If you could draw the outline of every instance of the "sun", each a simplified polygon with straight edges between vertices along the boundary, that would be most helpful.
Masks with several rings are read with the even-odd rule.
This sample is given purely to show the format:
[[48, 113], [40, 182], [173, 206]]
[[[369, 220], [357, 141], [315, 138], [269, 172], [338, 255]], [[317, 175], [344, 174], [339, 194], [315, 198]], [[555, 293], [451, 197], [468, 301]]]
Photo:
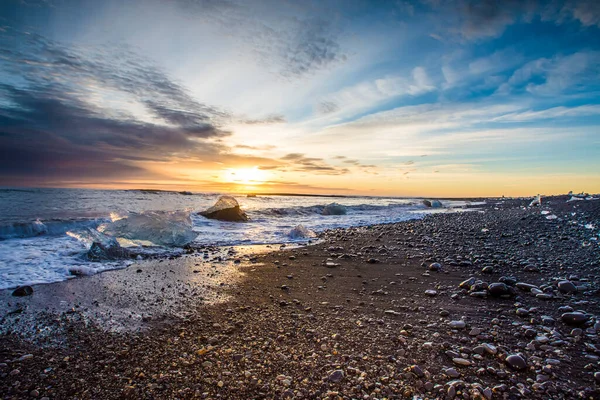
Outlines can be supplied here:
[[264, 184], [267, 179], [267, 175], [266, 171], [260, 170], [257, 166], [252, 168], [230, 168], [225, 171], [225, 175], [224, 180], [227, 182], [239, 184], [250, 185], [259, 185]]

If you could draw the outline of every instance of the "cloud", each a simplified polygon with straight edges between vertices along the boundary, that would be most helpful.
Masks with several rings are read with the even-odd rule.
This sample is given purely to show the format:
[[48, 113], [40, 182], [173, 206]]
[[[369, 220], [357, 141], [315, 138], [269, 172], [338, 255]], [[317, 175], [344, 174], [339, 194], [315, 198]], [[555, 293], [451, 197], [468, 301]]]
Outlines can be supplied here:
[[[430, 2], [425, 1], [433, 11], [446, 16], [441, 30], [447, 33], [458, 33], [463, 39], [476, 40], [500, 37], [508, 26], [518, 23], [531, 23], [537, 19], [559, 25], [575, 22], [584, 28], [592, 26], [600, 26], [600, 3], [594, 0], [474, 0], [442, 0]], [[433, 33], [441, 39], [444, 35]]]
[[330, 114], [335, 112], [339, 110], [339, 106], [334, 102], [330, 101], [322, 101], [317, 104], [316, 109], [317, 113], [322, 114]]
[[551, 119], [568, 118], [578, 118], [588, 116], [595, 116], [600, 115], [600, 105], [586, 105], [584, 106], [568, 107], [562, 106], [550, 108], [545, 110], [535, 111], [531, 110], [503, 115], [493, 119], [494, 122], [518, 122], [535, 121]]
[[337, 105], [328, 112], [334, 116], [347, 115], [372, 108], [391, 99], [406, 96], [418, 96], [430, 92], [435, 91], [437, 88], [429, 77], [424, 67], [418, 66], [409, 71], [408, 75], [392, 75], [356, 84], [329, 95], [322, 99], [320, 104], [327, 104], [331, 103]]
[[285, 117], [282, 115], [277, 114], [273, 114], [261, 119], [240, 119], [239, 122], [243, 124], [252, 125], [267, 125], [285, 123], [286, 121]]
[[572, 21], [578, 21], [583, 27], [596, 26], [600, 27], [600, 3], [595, 0], [571, 0], [559, 3], [555, 2], [549, 4], [543, 7], [541, 15], [542, 20], [553, 21], [560, 24]]
[[310, 1], [290, 7], [278, 1], [248, 1], [178, 0], [177, 2], [191, 18], [198, 19], [205, 23], [216, 25], [221, 31], [242, 41], [263, 63], [268, 68], [277, 65], [277, 73], [286, 78], [296, 79], [316, 72], [346, 61], [347, 57], [337, 39], [338, 34], [333, 19], [320, 17], [334, 12], [328, 5]]
[[504, 31], [505, 27], [513, 23], [518, 19], [522, 19], [527, 21], [532, 18], [532, 14], [538, 7], [537, 1], [529, 0], [466, 0], [459, 6], [462, 13], [463, 21], [461, 29], [461, 34], [465, 37], [471, 39], [481, 37], [495, 37], [500, 35]]
[[[232, 134], [222, 126], [229, 121], [241, 119], [234, 115], [196, 100], [179, 84], [150, 62], [125, 47], [69, 47], [37, 35], [11, 31], [0, 40], [0, 61], [5, 83], [0, 85], [0, 146], [2, 153], [0, 164], [0, 182], [13, 185], [16, 181], [40, 184], [58, 179], [79, 181], [104, 179], [168, 179], [155, 166], [175, 160], [184, 163], [198, 163], [201, 167], [211, 162], [228, 162], [234, 164], [267, 164], [274, 161], [265, 158], [231, 154], [231, 145], [223, 141]], [[250, 123], [277, 123], [283, 118], [274, 114], [263, 120], [249, 120]]]
[[312, 172], [317, 174], [332, 175], [342, 175], [351, 172], [346, 168], [339, 168], [328, 164], [321, 158], [316, 158], [306, 157], [305, 154], [299, 153], [290, 153], [280, 158], [281, 160], [287, 163], [287, 168], [294, 171], [307, 172]]
[[600, 72], [600, 52], [594, 51], [587, 52], [577, 52], [566, 56], [560, 55], [550, 58], [541, 58], [527, 63], [515, 71], [509, 79], [498, 88], [498, 93], [508, 93], [517, 91], [526, 91], [532, 94], [543, 96], [550, 96], [568, 92], [589, 91], [600, 86], [598, 79]]

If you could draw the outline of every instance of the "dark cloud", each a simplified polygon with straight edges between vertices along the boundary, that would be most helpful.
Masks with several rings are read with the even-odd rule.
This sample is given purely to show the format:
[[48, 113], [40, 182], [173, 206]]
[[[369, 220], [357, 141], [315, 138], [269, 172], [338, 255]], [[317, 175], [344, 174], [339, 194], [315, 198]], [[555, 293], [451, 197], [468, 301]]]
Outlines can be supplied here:
[[[214, 159], [228, 153], [228, 147], [219, 140], [230, 134], [220, 127], [220, 121], [232, 118], [230, 114], [195, 100], [179, 85], [158, 68], [126, 48], [95, 47], [87, 48], [67, 47], [35, 34], [26, 34], [8, 29], [0, 39], [0, 65], [4, 83], [0, 84], [0, 181], [4, 184], [50, 181], [58, 179], [71, 180], [158, 177], [135, 164], [140, 161], [165, 161], [173, 158]], [[133, 101], [146, 111], [146, 115], [132, 115], [126, 111]]]
[[596, 0], [434, 0], [421, 0], [424, 4], [430, 7], [435, 13], [445, 15], [443, 30], [457, 31], [463, 38], [474, 39], [500, 36], [508, 26], [518, 22], [528, 23], [538, 19], [542, 21], [554, 23], [558, 25], [571, 22], [579, 23], [582, 27], [595, 26], [600, 26], [600, 2]]
[[464, 19], [461, 33], [468, 38], [472, 38], [482, 36], [496, 36], [502, 32], [509, 25], [513, 23], [518, 19], [530, 20], [533, 14], [538, 8], [538, 2], [534, 0], [465, 0], [461, 6]]
[[342, 62], [346, 60], [346, 55], [342, 53], [340, 46], [330, 32], [330, 26], [327, 21], [316, 18], [297, 22], [296, 31], [290, 39], [286, 42], [281, 44], [281, 54], [285, 67], [282, 71], [283, 76], [297, 76], [304, 75], [313, 71], [322, 69], [337, 62]]
[[287, 162], [287, 168], [294, 171], [311, 172], [318, 174], [333, 175], [341, 175], [351, 172], [346, 168], [339, 168], [328, 164], [321, 158], [316, 158], [306, 157], [305, 154], [299, 153], [290, 153], [280, 158], [281, 160]]

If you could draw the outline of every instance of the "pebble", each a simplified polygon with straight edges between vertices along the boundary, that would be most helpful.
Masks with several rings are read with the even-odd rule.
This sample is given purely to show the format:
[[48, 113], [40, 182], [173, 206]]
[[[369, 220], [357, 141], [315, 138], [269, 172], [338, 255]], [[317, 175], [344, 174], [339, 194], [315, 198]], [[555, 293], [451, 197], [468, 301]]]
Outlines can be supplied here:
[[583, 324], [589, 320], [591, 316], [578, 312], [568, 312], [561, 315], [561, 320], [564, 322], [569, 325], [579, 325]]
[[536, 286], [531, 284], [520, 282], [518, 282], [514, 285], [518, 288], [524, 291], [529, 292], [533, 289], [540, 289]]
[[473, 328], [469, 333], [470, 336], [477, 336], [481, 334], [482, 333], [482, 329], [478, 328]]
[[521, 308], [519, 308], [516, 310], [516, 314], [521, 317], [525, 317], [529, 316], [529, 311], [527, 309]]
[[506, 363], [512, 368], [516, 370], [522, 370], [526, 368], [527, 364], [523, 357], [517, 354], [511, 354], [513, 355], [509, 355], [506, 359]]
[[435, 262], [435, 263], [430, 264], [428, 268], [431, 271], [436, 271], [434, 272], [440, 271], [442, 267], [440, 263]]
[[463, 358], [453, 358], [453, 360], [452, 360], [455, 364], [463, 366], [470, 366], [471, 364], [472, 363], [468, 360]]
[[508, 286], [504, 283], [496, 282], [498, 283], [493, 283], [487, 287], [490, 294], [491, 295], [495, 297], [498, 297], [510, 294], [510, 290]]
[[429, 289], [431, 290], [426, 290], [425, 293], [427, 296], [433, 297], [437, 295], [439, 293], [435, 290]]
[[328, 379], [331, 382], [337, 383], [341, 381], [344, 377], [344, 373], [343, 370], [336, 370], [329, 374]]
[[577, 287], [570, 281], [560, 281], [558, 284], [558, 288], [560, 292], [565, 293], [576, 293], [577, 291]]
[[32, 287], [30, 286], [21, 286], [23, 287], [19, 287], [12, 292], [12, 296], [21, 297], [32, 295], [34, 291]]
[[453, 329], [463, 329], [466, 327], [466, 323], [464, 321], [460, 320], [454, 320], [456, 321], [451, 321], [449, 322], [449, 326]]

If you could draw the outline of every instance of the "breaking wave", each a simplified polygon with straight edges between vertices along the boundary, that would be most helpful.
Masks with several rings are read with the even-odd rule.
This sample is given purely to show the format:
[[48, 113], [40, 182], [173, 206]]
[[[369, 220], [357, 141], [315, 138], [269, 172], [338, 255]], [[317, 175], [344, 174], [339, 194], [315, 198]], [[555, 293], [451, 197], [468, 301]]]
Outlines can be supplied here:
[[[253, 211], [252, 214], [261, 216], [272, 217], [303, 216], [308, 216], [316, 214], [322, 214], [324, 209], [327, 207], [327, 203], [322, 205], [302, 206], [283, 208], [269, 208]], [[415, 201], [414, 203], [393, 204], [381, 205], [365, 204], [344, 206], [348, 213], [353, 213], [374, 211], [378, 211], [395, 208], [401, 208], [405, 209], [410, 208], [423, 208], [419, 202]]]
[[52, 236], [58, 236], [66, 234], [68, 231], [99, 227], [98, 226], [106, 220], [93, 219], [95, 220], [58, 220], [42, 221], [38, 219], [31, 222], [22, 222], [12, 223], [4, 225], [0, 225], [0, 240], [4, 240], [18, 238], [27, 238], [45, 235]]

